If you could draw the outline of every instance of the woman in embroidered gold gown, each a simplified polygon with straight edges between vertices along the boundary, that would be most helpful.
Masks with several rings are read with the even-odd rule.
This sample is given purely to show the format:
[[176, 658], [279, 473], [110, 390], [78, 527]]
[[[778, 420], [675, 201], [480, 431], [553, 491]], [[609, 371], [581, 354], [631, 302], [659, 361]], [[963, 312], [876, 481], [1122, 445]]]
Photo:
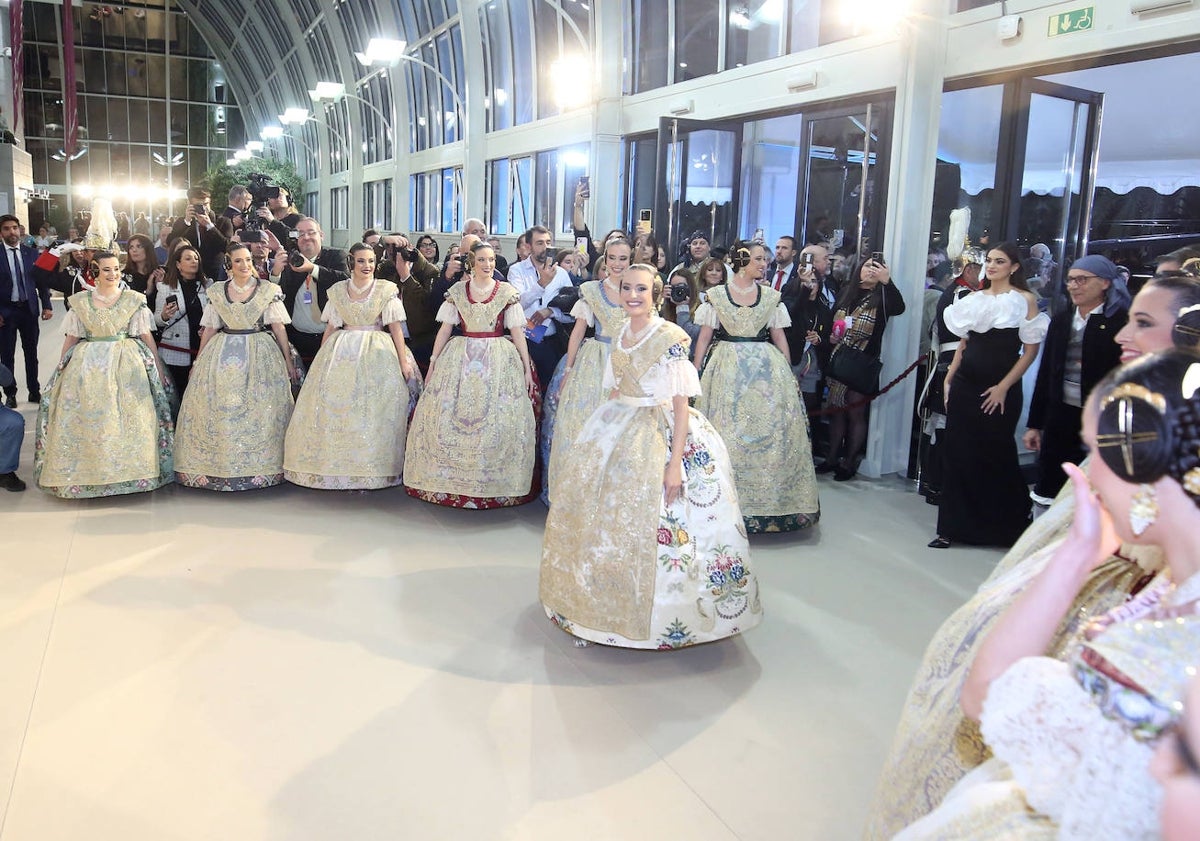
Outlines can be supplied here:
[[235, 242], [226, 249], [229, 280], [211, 286], [200, 323], [202, 331], [196, 360], [191, 370], [191, 385], [185, 393], [177, 425], [175, 465], [178, 484], [217, 491], [241, 491], [283, 483], [283, 442], [293, 405], [290, 385], [297, 377], [284, 325], [290, 322], [279, 285], [258, 279], [249, 247]]
[[327, 490], [372, 490], [400, 485], [404, 468], [406, 432], [410, 405], [421, 390], [420, 373], [404, 340], [402, 324], [406, 319], [397, 284], [374, 277], [376, 257], [371, 247], [360, 243], [350, 248], [351, 277], [332, 286], [321, 318], [327, 325], [320, 346], [301, 391], [286, 434], [283, 465], [286, 480], [295, 484]]
[[760, 623], [762, 616], [757, 579], [751, 569], [748, 543], [726, 449], [719, 435], [700, 413], [688, 408], [688, 398], [700, 393], [696, 370], [689, 361], [686, 332], [654, 314], [662, 283], [651, 266], [636, 265], [625, 272], [620, 297], [629, 318], [615, 340], [604, 381], [611, 398], [593, 413], [567, 454], [546, 524], [540, 578], [540, 599], [549, 618], [580, 640], [627, 648], [672, 649], [734, 636]]
[[791, 370], [790, 353], [784, 330], [792, 324], [779, 292], [760, 283], [768, 261], [762, 244], [739, 242], [729, 252], [735, 276], [724, 285], [713, 287], [697, 311], [695, 321], [702, 326], [694, 355], [701, 374], [701, 394], [694, 405], [715, 426], [729, 450], [742, 511], [749, 533], [794, 531], [810, 527], [818, 521], [820, 512], [806, 413]]
[[[603, 381], [613, 337], [627, 317], [619, 302], [620, 281], [629, 265], [631, 250], [629, 242], [621, 237], [606, 241], [603, 256], [608, 271], [604, 280], [584, 282], [579, 288], [580, 297], [570, 313], [576, 320], [568, 342], [567, 353], [559, 364], [546, 393], [540, 437], [544, 469], [542, 502], [550, 504], [553, 474], [590, 415], [608, 397]], [[594, 337], [584, 338], [588, 328], [594, 328]]]
[[116, 255], [101, 250], [94, 257], [95, 289], [72, 294], [64, 329], [66, 335], [61, 360], [45, 389], [39, 409], [35, 443], [35, 480], [43, 491], [64, 498], [96, 497], [150, 491], [172, 481], [174, 429], [170, 392], [165, 384], [152, 335], [153, 319], [142, 294], [119, 287], [122, 272]]
[[[537, 444], [535, 410], [537, 391], [524, 334], [525, 320], [516, 288], [493, 278], [496, 254], [488, 243], [477, 243], [463, 261], [469, 277], [451, 287], [436, 317], [442, 324], [434, 343], [426, 389], [414, 414], [408, 443], [409, 455], [403, 478], [408, 494], [438, 505], [465, 508], [493, 508], [525, 504], [537, 496], [532, 484]], [[462, 336], [450, 337], [454, 326], [462, 324]]]
[[[902, 709], [892, 748], [883, 766], [879, 786], [869, 811], [865, 837], [874, 841], [891, 838], [899, 829], [928, 813], [963, 776], [990, 756], [976, 723], [963, 716], [958, 704], [961, 687], [979, 644], [1001, 614], [1045, 566], [1050, 554], [1070, 529], [1076, 508], [1070, 486], [1065, 487], [1052, 507], [1026, 531], [975, 594], [946, 620], [931, 640]], [[1157, 276], [1145, 285], [1131, 305], [1129, 322], [1117, 337], [1124, 362], [1174, 346], [1194, 347], [1200, 339], [1200, 279], [1180, 275]], [[1061, 658], [1076, 646], [1079, 633], [1088, 620], [1124, 602], [1132, 592], [1137, 592], [1161, 566], [1161, 556], [1150, 546], [1127, 546], [1094, 569], [1046, 650], [1050, 656]]]
[[[1077, 506], [1070, 534], [1053, 550], [1044, 568], [994, 625], [976, 654], [959, 700], [966, 715], [977, 721], [993, 756], [958, 782], [936, 809], [895, 836], [899, 840], [1003, 838], [1131, 839], [1156, 837], [1162, 789], [1149, 773], [1154, 744], [1177, 721], [1187, 680], [1200, 666], [1200, 375], [1196, 354], [1172, 349], [1120, 367], [1097, 386], [1084, 409], [1083, 438], [1092, 456], [1086, 473], [1068, 464]], [[1130, 600], [1090, 623], [1064, 661], [1044, 655], [1065, 615], [1097, 566], [1106, 562], [1122, 541], [1160, 546], [1167, 564], [1166, 572]]]

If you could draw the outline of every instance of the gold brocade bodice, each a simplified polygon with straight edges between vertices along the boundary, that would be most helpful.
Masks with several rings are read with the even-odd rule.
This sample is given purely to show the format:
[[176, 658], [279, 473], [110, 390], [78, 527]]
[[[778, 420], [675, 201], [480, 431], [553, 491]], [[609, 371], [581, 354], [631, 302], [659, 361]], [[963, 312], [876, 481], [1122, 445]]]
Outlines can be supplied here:
[[109, 337], [128, 331], [129, 324], [135, 313], [146, 304], [145, 296], [132, 290], [124, 289], [117, 301], [111, 307], [105, 308], [96, 307], [92, 300], [92, 293], [87, 291], [77, 293], [70, 298], [71, 309], [81, 321], [90, 337]]
[[708, 294], [708, 302], [716, 312], [721, 325], [729, 335], [743, 337], [754, 337], [766, 329], [780, 302], [781, 293], [771, 288], [759, 285], [757, 302], [752, 305], [739, 305], [731, 300], [728, 284], [714, 287]]
[[362, 301], [352, 301], [349, 294], [349, 281], [342, 281], [332, 286], [329, 291], [329, 301], [333, 303], [336, 310], [346, 326], [353, 327], [362, 327], [379, 324], [387, 301], [398, 296], [400, 290], [396, 284], [386, 280], [376, 279], [370, 295]]
[[653, 333], [632, 348], [622, 348], [619, 340], [614, 340], [611, 358], [611, 364], [619, 393], [624, 396], [638, 398], [648, 397], [639, 382], [653, 366], [662, 360], [670, 348], [678, 344], [683, 345], [685, 349], [691, 341], [684, 330], [671, 322], [660, 320]]
[[468, 280], [457, 282], [447, 293], [447, 298], [458, 309], [464, 330], [475, 333], [487, 332], [503, 328], [502, 314], [507, 307], [515, 303], [519, 305], [520, 297], [516, 288], [506, 282], [498, 282], [491, 296], [485, 301], [471, 301], [468, 292]]
[[221, 282], [213, 285], [208, 302], [226, 327], [233, 330], [246, 330], [261, 326], [263, 314], [273, 301], [284, 299], [281, 287], [275, 283], [259, 281], [253, 295], [244, 302], [236, 302], [229, 299], [227, 282]]
[[611, 339], [618, 335], [624, 323], [628, 316], [619, 304], [611, 303], [607, 298], [601, 281], [588, 281], [580, 286], [580, 295], [590, 307], [595, 317], [595, 327], [597, 337]]

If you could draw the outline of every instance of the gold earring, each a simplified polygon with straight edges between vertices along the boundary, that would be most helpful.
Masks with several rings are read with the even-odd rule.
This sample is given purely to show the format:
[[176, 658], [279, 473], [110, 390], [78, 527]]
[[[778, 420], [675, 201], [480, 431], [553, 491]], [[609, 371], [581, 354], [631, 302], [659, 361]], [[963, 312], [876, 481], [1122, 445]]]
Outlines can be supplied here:
[[1194, 496], [1200, 496], [1200, 467], [1195, 467], [1183, 475], [1183, 488], [1190, 494]]
[[1159, 511], [1154, 487], [1144, 482], [1132, 498], [1129, 513], [1129, 520], [1132, 531], [1135, 536], [1140, 536], [1155, 522]]

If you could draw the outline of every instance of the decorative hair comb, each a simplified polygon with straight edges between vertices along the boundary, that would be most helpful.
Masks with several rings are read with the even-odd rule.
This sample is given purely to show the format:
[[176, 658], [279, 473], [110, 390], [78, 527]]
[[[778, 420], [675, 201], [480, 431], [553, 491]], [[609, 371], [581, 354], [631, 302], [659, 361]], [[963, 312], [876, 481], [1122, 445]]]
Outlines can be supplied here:
[[1124, 465], [1127, 474], [1132, 475], [1134, 471], [1133, 458], [1133, 448], [1135, 444], [1157, 440], [1158, 435], [1156, 431], [1133, 432], [1133, 400], [1137, 399], [1153, 407], [1160, 415], [1165, 414], [1166, 402], [1162, 394], [1151, 391], [1144, 386], [1136, 383], [1122, 383], [1103, 399], [1100, 407], [1102, 411], [1114, 402], [1118, 402], [1118, 433], [1097, 434], [1097, 447], [1120, 446]]

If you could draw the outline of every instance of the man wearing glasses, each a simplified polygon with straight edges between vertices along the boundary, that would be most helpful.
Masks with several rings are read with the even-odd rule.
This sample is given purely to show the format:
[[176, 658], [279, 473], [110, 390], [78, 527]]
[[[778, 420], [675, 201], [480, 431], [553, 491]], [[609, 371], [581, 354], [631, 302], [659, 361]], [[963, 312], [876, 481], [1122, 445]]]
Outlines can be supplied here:
[[1119, 363], [1121, 351], [1114, 338], [1127, 322], [1130, 297], [1116, 265], [1102, 255], [1089, 255], [1075, 261], [1067, 272], [1066, 287], [1072, 306], [1053, 317], [1046, 337], [1030, 405], [1026, 431], [1022, 440], [1026, 447], [1038, 453], [1038, 478], [1031, 495], [1035, 505], [1049, 506], [1067, 479], [1060, 465], [1064, 462], [1079, 463], [1086, 454], [1079, 434], [1082, 407], [1094, 385]]

